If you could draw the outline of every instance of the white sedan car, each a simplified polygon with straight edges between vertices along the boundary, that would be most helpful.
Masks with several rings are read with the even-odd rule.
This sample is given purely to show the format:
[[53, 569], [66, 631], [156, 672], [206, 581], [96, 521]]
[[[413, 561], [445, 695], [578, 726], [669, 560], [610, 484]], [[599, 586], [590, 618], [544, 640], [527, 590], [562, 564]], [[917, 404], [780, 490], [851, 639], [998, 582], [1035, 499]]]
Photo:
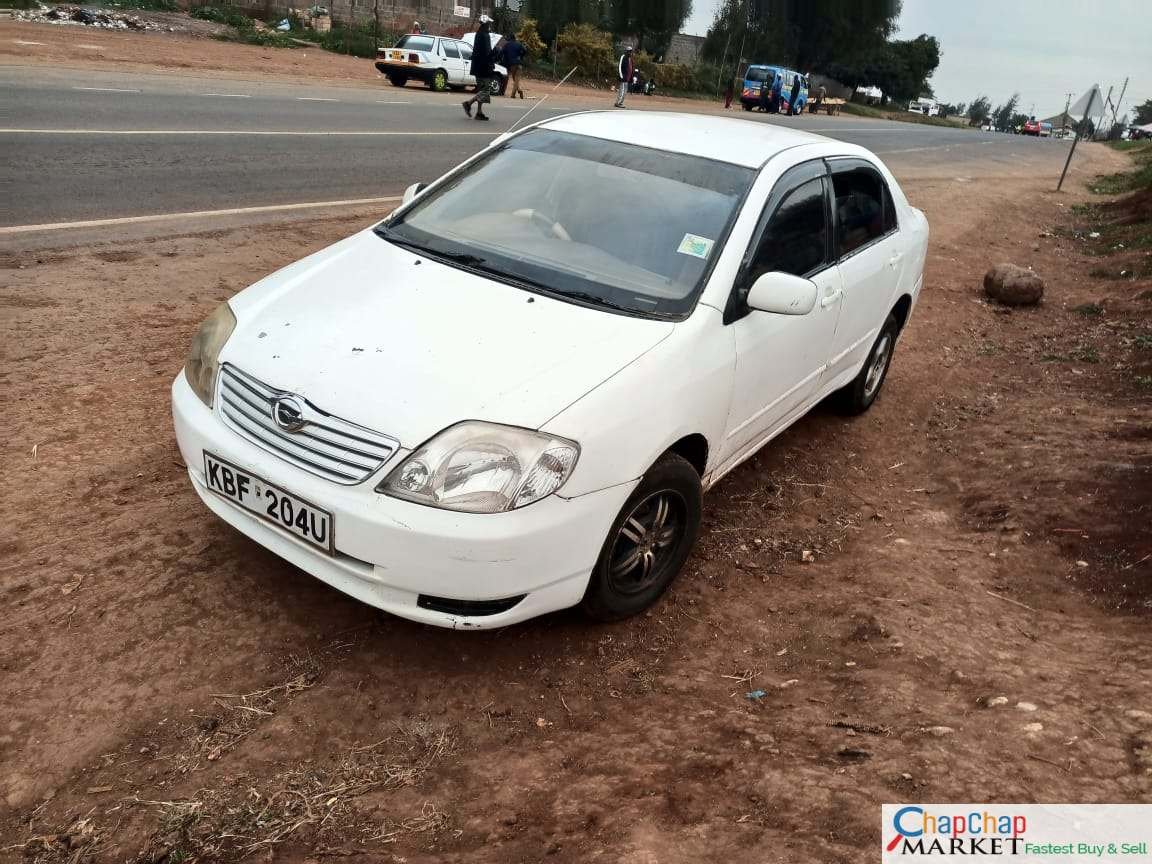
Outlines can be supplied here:
[[[470, 73], [474, 33], [462, 39], [416, 34], [404, 35], [393, 48], [377, 49], [375, 68], [386, 76], [391, 84], [398, 87], [405, 87], [409, 80], [419, 80], [433, 90], [442, 91], [476, 86], [476, 78]], [[496, 63], [491, 85], [493, 96], [503, 93], [508, 77], [507, 68]], [[494, 48], [502, 37], [492, 34], [492, 44]]]
[[392, 216], [241, 291], [207, 318], [172, 389], [176, 436], [194, 488], [209, 508], [244, 534], [327, 583], [382, 610], [435, 625], [487, 629], [578, 604], [601, 621], [631, 616], [656, 602], [682, 568], [699, 531], [702, 493], [830, 394], [850, 413], [867, 410], [882, 387], [895, 346], [921, 290], [929, 226], [882, 163], [864, 148], [764, 123], [652, 112], [596, 112], [559, 117], [504, 136], [418, 193], [413, 186]]

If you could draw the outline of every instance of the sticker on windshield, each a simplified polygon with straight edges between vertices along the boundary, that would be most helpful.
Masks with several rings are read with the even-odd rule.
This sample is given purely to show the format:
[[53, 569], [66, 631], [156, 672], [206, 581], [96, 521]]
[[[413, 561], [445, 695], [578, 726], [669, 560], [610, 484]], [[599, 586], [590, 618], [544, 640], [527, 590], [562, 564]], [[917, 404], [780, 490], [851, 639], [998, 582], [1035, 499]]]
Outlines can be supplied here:
[[714, 240], [688, 233], [684, 236], [677, 250], [680, 253], [703, 259], [705, 259], [709, 256]]

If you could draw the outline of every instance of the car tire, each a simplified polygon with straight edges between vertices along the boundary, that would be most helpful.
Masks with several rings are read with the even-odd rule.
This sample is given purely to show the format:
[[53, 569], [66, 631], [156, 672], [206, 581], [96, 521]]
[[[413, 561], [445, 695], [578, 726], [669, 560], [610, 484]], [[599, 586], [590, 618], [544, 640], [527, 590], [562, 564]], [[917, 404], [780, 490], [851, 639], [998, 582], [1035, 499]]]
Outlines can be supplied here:
[[621, 620], [644, 611], [659, 599], [681, 570], [697, 539], [701, 519], [702, 491], [700, 476], [690, 463], [676, 453], [665, 453], [649, 470], [627, 500], [612, 525], [593, 571], [581, 605], [582, 610], [591, 618], [607, 622]]
[[446, 71], [438, 68], [428, 82], [428, 87], [438, 92], [445, 92], [448, 88], [448, 77]]
[[408, 79], [405, 75], [392, 74], [387, 77], [391, 85], [397, 87], [402, 87], [406, 86]]
[[900, 325], [891, 313], [886, 319], [860, 371], [854, 380], [835, 394], [835, 402], [841, 412], [850, 415], [861, 414], [869, 409], [879, 394], [888, 372], [900, 330]]
[[752, 111], [752, 105], [746, 102], [741, 102], [743, 110], [750, 112]]
[[503, 96], [505, 93], [507, 82], [503, 76], [497, 75], [492, 79], [491, 90], [491, 95], [496, 96]]

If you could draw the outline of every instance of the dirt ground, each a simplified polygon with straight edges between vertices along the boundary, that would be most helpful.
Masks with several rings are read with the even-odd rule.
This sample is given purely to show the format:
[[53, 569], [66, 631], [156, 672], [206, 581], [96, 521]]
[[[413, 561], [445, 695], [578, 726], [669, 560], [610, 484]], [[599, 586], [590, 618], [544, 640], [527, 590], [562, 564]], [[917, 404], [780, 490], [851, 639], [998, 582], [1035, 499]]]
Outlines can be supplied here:
[[[211, 517], [191, 490], [172, 437], [167, 392], [199, 320], [237, 289], [365, 224], [366, 211], [327, 220], [7, 255], [0, 260], [0, 382], [7, 418], [0, 430], [0, 525], [0, 861], [385, 861], [844, 862], [875, 858], [882, 801], [1152, 802], [1152, 455], [1152, 282], [1089, 275], [1108, 263], [1072, 206], [1088, 198], [1079, 185], [1059, 196], [1017, 171], [958, 182], [924, 173], [901, 179], [933, 226], [925, 292], [876, 407], [853, 421], [819, 408], [708, 495], [701, 543], [670, 595], [645, 617], [606, 627], [566, 612], [494, 633], [443, 632], [386, 616], [328, 589]], [[979, 277], [1000, 259], [1033, 266], [1049, 283], [1042, 306], [1012, 313], [983, 301]], [[1086, 151], [1100, 171], [1118, 171], [1123, 157], [1094, 145]], [[13, 62], [8, 25], [0, 25], [5, 62]], [[117, 32], [77, 37], [114, 45]]]

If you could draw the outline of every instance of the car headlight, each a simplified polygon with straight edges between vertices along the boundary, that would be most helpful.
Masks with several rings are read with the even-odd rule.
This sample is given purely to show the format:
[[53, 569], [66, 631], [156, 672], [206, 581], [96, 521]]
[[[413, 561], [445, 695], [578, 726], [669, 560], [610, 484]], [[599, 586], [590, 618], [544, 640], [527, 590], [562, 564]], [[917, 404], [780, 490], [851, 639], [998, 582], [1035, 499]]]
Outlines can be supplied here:
[[193, 341], [184, 368], [186, 378], [191, 388], [206, 406], [212, 407], [215, 379], [218, 368], [218, 357], [221, 350], [235, 328], [236, 319], [227, 302], [219, 305], [202, 324]]
[[439, 508], [474, 513], [493, 513], [511, 510], [528, 505], [557, 491], [568, 478], [578, 458], [579, 446], [573, 442], [530, 430], [476, 421], [466, 421], [444, 430], [412, 453], [382, 481], [376, 490], [394, 497]]

